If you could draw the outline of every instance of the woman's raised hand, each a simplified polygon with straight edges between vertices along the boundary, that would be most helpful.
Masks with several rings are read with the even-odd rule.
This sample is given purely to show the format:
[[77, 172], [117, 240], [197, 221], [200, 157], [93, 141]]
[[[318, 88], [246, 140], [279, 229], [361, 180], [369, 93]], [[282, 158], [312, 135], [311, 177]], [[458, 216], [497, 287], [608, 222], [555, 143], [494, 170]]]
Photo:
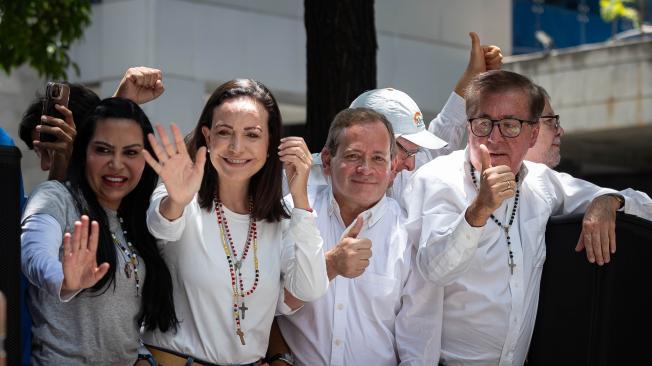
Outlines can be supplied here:
[[183, 209], [187, 204], [191, 202], [194, 196], [199, 190], [203, 176], [205, 160], [206, 160], [206, 147], [201, 147], [197, 152], [194, 163], [188, 153], [182, 134], [176, 125], [172, 124], [170, 127], [174, 140], [173, 142], [170, 141], [167, 134], [162, 126], [157, 125], [156, 128], [160, 138], [160, 144], [152, 133], [147, 135], [157, 159], [153, 157], [145, 150], [142, 150], [146, 161], [160, 177], [164, 184], [167, 190], [168, 196], [172, 204]]
[[312, 157], [306, 144], [302, 137], [283, 137], [279, 146], [279, 155], [280, 159], [283, 163], [288, 181], [288, 185], [292, 196], [295, 208], [309, 209], [309, 204], [307, 196], [307, 186], [310, 169], [312, 162]]
[[90, 222], [90, 234], [89, 231], [89, 216], [83, 215], [80, 221], [75, 221], [73, 234], [65, 233], [63, 240], [64, 252], [62, 261], [64, 277], [62, 285], [62, 291], [76, 291], [94, 286], [107, 272], [109, 268], [109, 264], [105, 262], [98, 266], [96, 256], [99, 234], [99, 227], [96, 221]]

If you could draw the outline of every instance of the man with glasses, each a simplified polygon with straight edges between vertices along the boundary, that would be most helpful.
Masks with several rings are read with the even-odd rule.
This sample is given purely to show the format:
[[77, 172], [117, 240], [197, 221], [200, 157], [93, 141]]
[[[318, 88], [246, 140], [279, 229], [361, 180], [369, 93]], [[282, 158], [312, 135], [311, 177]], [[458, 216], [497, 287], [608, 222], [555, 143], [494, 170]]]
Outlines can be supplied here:
[[541, 117], [539, 118], [540, 124], [539, 133], [535, 145], [529, 149], [525, 157], [526, 160], [544, 164], [553, 169], [559, 165], [560, 161], [560, 150], [561, 138], [564, 134], [564, 130], [560, 123], [559, 115], [555, 113], [551, 105], [549, 96], [547, 92], [544, 88], [537, 86], [538, 90], [545, 96], [545, 105]]
[[468, 117], [468, 148], [436, 159], [420, 168], [414, 175], [403, 193], [403, 204], [408, 214], [406, 226], [411, 239], [419, 243], [417, 266], [422, 275], [437, 285], [433, 310], [441, 321], [441, 360], [447, 365], [524, 365], [535, 321], [540, 282], [545, 255], [544, 233], [548, 218], [553, 215], [586, 212], [582, 231], [576, 250], [586, 249], [588, 261], [606, 264], [616, 249], [615, 232], [615, 213], [620, 209], [633, 214], [644, 212], [636, 201], [615, 192], [552, 170], [543, 165], [523, 161], [528, 149], [535, 145], [540, 128], [539, 118], [544, 107], [544, 95], [527, 77], [508, 71], [490, 71], [479, 75], [471, 81], [466, 93], [466, 110]]

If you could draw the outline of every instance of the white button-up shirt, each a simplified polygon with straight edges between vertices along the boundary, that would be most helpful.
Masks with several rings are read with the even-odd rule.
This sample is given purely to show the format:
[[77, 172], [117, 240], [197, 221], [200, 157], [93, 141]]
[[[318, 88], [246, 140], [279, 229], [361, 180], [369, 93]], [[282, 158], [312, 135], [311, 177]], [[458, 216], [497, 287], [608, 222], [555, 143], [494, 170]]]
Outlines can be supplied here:
[[[435, 324], [440, 324], [440, 307], [432, 302], [430, 297], [435, 293], [434, 287], [423, 280], [411, 263], [416, 250], [408, 241], [397, 202], [384, 196], [376, 205], [363, 213], [365, 220], [363, 228], [358, 237], [369, 238], [372, 242], [372, 256], [368, 267], [362, 275], [353, 279], [338, 276], [332, 280], [327, 294], [318, 300], [308, 304], [292, 315], [279, 317], [278, 322], [284, 337], [294, 354], [298, 364], [314, 366], [325, 365], [398, 365], [428, 365], [436, 364], [438, 357], [439, 333], [433, 331]], [[348, 229], [343, 223], [338, 206], [328, 185], [321, 185], [310, 190], [309, 194], [312, 206], [317, 214], [317, 226], [324, 240], [325, 250], [333, 248]], [[424, 291], [424, 287], [432, 287], [434, 291]]]
[[[449, 155], [438, 158], [419, 169], [404, 191], [403, 202], [408, 214], [407, 226], [410, 237], [419, 241], [418, 267], [423, 275], [444, 289], [436, 294], [443, 297], [443, 319], [441, 357], [449, 365], [522, 365], [525, 360], [535, 322], [541, 276], [546, 254], [544, 234], [549, 216], [583, 212], [594, 197], [616, 191], [601, 188], [590, 183], [549, 169], [545, 165], [525, 162], [519, 174], [519, 185], [520, 196], [514, 223], [509, 232], [515, 265], [514, 272], [510, 274], [506, 236], [504, 230], [489, 219], [483, 227], [471, 227], [464, 218], [465, 211], [477, 194], [470, 172], [470, 165], [467, 150], [460, 150]], [[625, 212], [639, 214], [646, 211], [651, 217], [649, 197], [635, 197], [624, 191], [626, 201]], [[514, 198], [506, 200], [493, 215], [504, 225], [508, 222], [514, 203]], [[479, 183], [479, 174], [476, 170], [476, 178]]]

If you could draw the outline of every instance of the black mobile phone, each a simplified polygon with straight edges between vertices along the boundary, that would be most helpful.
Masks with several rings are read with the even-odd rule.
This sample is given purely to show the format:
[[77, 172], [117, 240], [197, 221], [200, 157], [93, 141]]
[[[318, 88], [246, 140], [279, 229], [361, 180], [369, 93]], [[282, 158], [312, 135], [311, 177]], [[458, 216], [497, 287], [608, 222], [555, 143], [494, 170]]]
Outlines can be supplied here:
[[[48, 82], [46, 88], [45, 99], [43, 105], [43, 115], [64, 119], [64, 116], [54, 107], [57, 104], [68, 107], [70, 90], [68, 85], [66, 84], [55, 82]], [[39, 140], [43, 142], [52, 142], [56, 141], [56, 136], [46, 133], [41, 132], [39, 135]]]

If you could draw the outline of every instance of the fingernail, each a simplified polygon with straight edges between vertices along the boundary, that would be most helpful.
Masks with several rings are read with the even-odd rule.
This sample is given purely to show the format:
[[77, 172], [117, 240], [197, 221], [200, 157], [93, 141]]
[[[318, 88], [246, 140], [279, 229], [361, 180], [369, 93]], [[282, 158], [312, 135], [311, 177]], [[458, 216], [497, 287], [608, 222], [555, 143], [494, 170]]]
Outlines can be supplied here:
[[38, 125], [34, 128], [38, 131], [42, 130], [41, 129], [41, 125]]
[[45, 122], [46, 120], [47, 122], [47, 117], [44, 115], [41, 116], [41, 121]]

